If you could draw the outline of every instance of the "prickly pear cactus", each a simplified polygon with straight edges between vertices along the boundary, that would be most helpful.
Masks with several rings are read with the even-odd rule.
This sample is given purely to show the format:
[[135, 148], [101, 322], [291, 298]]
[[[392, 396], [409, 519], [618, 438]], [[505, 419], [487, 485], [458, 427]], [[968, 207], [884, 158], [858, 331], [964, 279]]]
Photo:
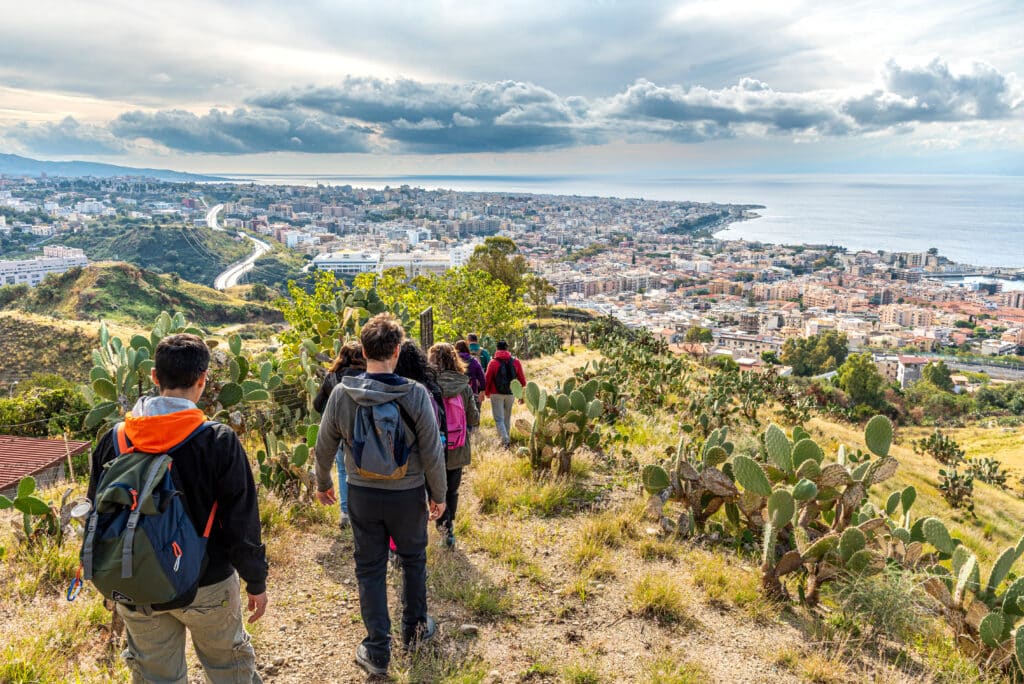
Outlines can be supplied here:
[[569, 475], [573, 455], [581, 447], [597, 448], [601, 437], [596, 423], [603, 413], [603, 404], [596, 397], [599, 382], [592, 380], [576, 388], [574, 382], [569, 392], [556, 390], [549, 394], [532, 381], [524, 387], [515, 379], [511, 384], [513, 395], [523, 401], [532, 416], [532, 420], [520, 419], [516, 422], [516, 429], [529, 436], [528, 446], [524, 448], [534, 471], [549, 471], [554, 463], [558, 475]]

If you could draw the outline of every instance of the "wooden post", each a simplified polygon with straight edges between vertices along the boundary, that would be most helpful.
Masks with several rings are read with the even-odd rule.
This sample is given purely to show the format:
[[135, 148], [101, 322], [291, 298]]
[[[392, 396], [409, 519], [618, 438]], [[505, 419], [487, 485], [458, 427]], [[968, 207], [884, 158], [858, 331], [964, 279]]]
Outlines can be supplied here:
[[69, 478], [74, 483], [75, 478], [69, 444], [68, 443], [68, 434], [66, 429], [63, 434], [63, 438], [65, 446]]
[[434, 342], [434, 336], [433, 313], [432, 307], [429, 307], [422, 312], [419, 317], [420, 327], [420, 343], [421, 347], [425, 352]]

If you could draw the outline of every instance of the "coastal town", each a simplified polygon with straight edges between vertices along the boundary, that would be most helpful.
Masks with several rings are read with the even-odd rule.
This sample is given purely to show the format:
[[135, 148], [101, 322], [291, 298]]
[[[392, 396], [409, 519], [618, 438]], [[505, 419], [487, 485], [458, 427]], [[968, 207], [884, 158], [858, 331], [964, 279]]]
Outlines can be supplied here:
[[48, 274], [85, 264], [89, 252], [61, 245], [62, 238], [117, 221], [124, 225], [151, 223], [226, 228], [241, 242], [248, 233], [301, 256], [304, 267], [291, 274], [297, 279], [310, 270], [330, 270], [343, 277], [401, 267], [408, 277], [465, 265], [478, 245], [490, 235], [510, 237], [535, 271], [552, 284], [549, 303], [617, 318], [631, 326], [648, 328], [683, 352], [728, 355], [744, 369], [777, 364], [786, 340], [834, 330], [846, 336], [850, 350], [871, 350], [890, 380], [904, 384], [935, 354], [964, 359], [964, 367], [997, 359], [1014, 378], [1024, 340], [1024, 267], [982, 268], [953, 262], [931, 248], [920, 252], [848, 251], [837, 245], [775, 245], [715, 238], [715, 232], [737, 221], [756, 220], [759, 207], [697, 202], [420, 189], [408, 186], [364, 189], [347, 186], [291, 186], [244, 183], [165, 183], [134, 178], [74, 179], [11, 177], [0, 180], [0, 286], [36, 285]]

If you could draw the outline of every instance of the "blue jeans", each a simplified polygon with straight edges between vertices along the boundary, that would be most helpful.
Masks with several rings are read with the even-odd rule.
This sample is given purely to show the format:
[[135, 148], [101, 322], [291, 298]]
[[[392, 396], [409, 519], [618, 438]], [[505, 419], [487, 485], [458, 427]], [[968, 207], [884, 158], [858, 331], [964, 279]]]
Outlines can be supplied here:
[[511, 416], [513, 404], [515, 399], [513, 394], [492, 394], [490, 397], [492, 413], [498, 433], [503, 445], [507, 446], [510, 442]]
[[338, 498], [340, 506], [340, 511], [345, 514], [349, 513], [348, 504], [348, 497], [347, 474], [345, 466], [344, 453], [343, 448], [339, 447], [335, 457], [338, 473]]

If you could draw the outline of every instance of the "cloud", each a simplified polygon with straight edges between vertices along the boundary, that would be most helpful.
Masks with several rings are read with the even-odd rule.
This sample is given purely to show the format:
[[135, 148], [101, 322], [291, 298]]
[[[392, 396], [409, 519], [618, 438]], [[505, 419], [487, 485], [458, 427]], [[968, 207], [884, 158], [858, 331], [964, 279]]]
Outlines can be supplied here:
[[365, 126], [358, 126], [329, 117], [307, 116], [292, 112], [283, 113], [261, 110], [239, 108], [229, 113], [212, 108], [207, 114], [199, 115], [181, 110], [167, 110], [150, 113], [135, 111], [122, 114], [110, 124], [109, 129], [114, 135], [128, 140], [149, 139], [176, 151], [215, 154], [245, 154], [281, 151], [293, 151], [315, 153], [338, 153], [365, 152], [371, 149], [369, 138], [373, 131]]
[[179, 152], [232, 155], [273, 152], [340, 153], [442, 154], [547, 150], [620, 141], [695, 143], [733, 138], [803, 142], [828, 137], [850, 137], [881, 132], [905, 134], [923, 126], [951, 129], [952, 124], [1020, 119], [1024, 114], [1024, 101], [1016, 94], [1016, 79], [980, 62], [959, 73], [938, 58], [922, 66], [904, 66], [892, 60], [885, 63], [878, 84], [855, 91], [818, 90], [790, 91], [776, 89], [764, 81], [747, 77], [723, 88], [675, 84], [663, 85], [641, 78], [610, 96], [592, 98], [562, 95], [533, 83], [508, 80], [490, 82], [438, 83], [413, 80], [349, 77], [333, 87], [311, 87], [267, 92], [251, 98], [235, 110], [211, 109], [201, 115], [181, 109], [124, 112], [105, 126], [81, 124], [72, 118], [54, 124], [14, 126], [6, 135], [26, 147], [51, 154], [103, 154], [119, 152], [145, 139]]
[[891, 60], [886, 63], [883, 72], [884, 88], [844, 103], [843, 110], [859, 124], [866, 127], [886, 127], [904, 123], [931, 122], [954, 122], [1002, 119], [1021, 113], [1023, 104], [1015, 101], [1008, 78], [989, 65], [975, 62], [970, 71], [962, 74], [953, 74], [947, 63], [937, 58], [922, 66], [906, 68]]
[[126, 151], [127, 145], [105, 127], [81, 123], [70, 115], [58, 122], [47, 122], [36, 124], [21, 123], [7, 130], [5, 134], [7, 138], [35, 152], [47, 155], [91, 155], [118, 154]]
[[580, 99], [566, 100], [551, 91], [533, 84], [508, 80], [488, 83], [427, 83], [406, 79], [350, 78], [336, 87], [309, 88], [269, 94], [251, 98], [249, 104], [267, 111], [300, 113], [343, 118], [379, 128], [382, 138], [397, 143], [400, 151], [419, 153], [456, 153], [563, 147], [578, 143], [575, 129], [580, 123]]

